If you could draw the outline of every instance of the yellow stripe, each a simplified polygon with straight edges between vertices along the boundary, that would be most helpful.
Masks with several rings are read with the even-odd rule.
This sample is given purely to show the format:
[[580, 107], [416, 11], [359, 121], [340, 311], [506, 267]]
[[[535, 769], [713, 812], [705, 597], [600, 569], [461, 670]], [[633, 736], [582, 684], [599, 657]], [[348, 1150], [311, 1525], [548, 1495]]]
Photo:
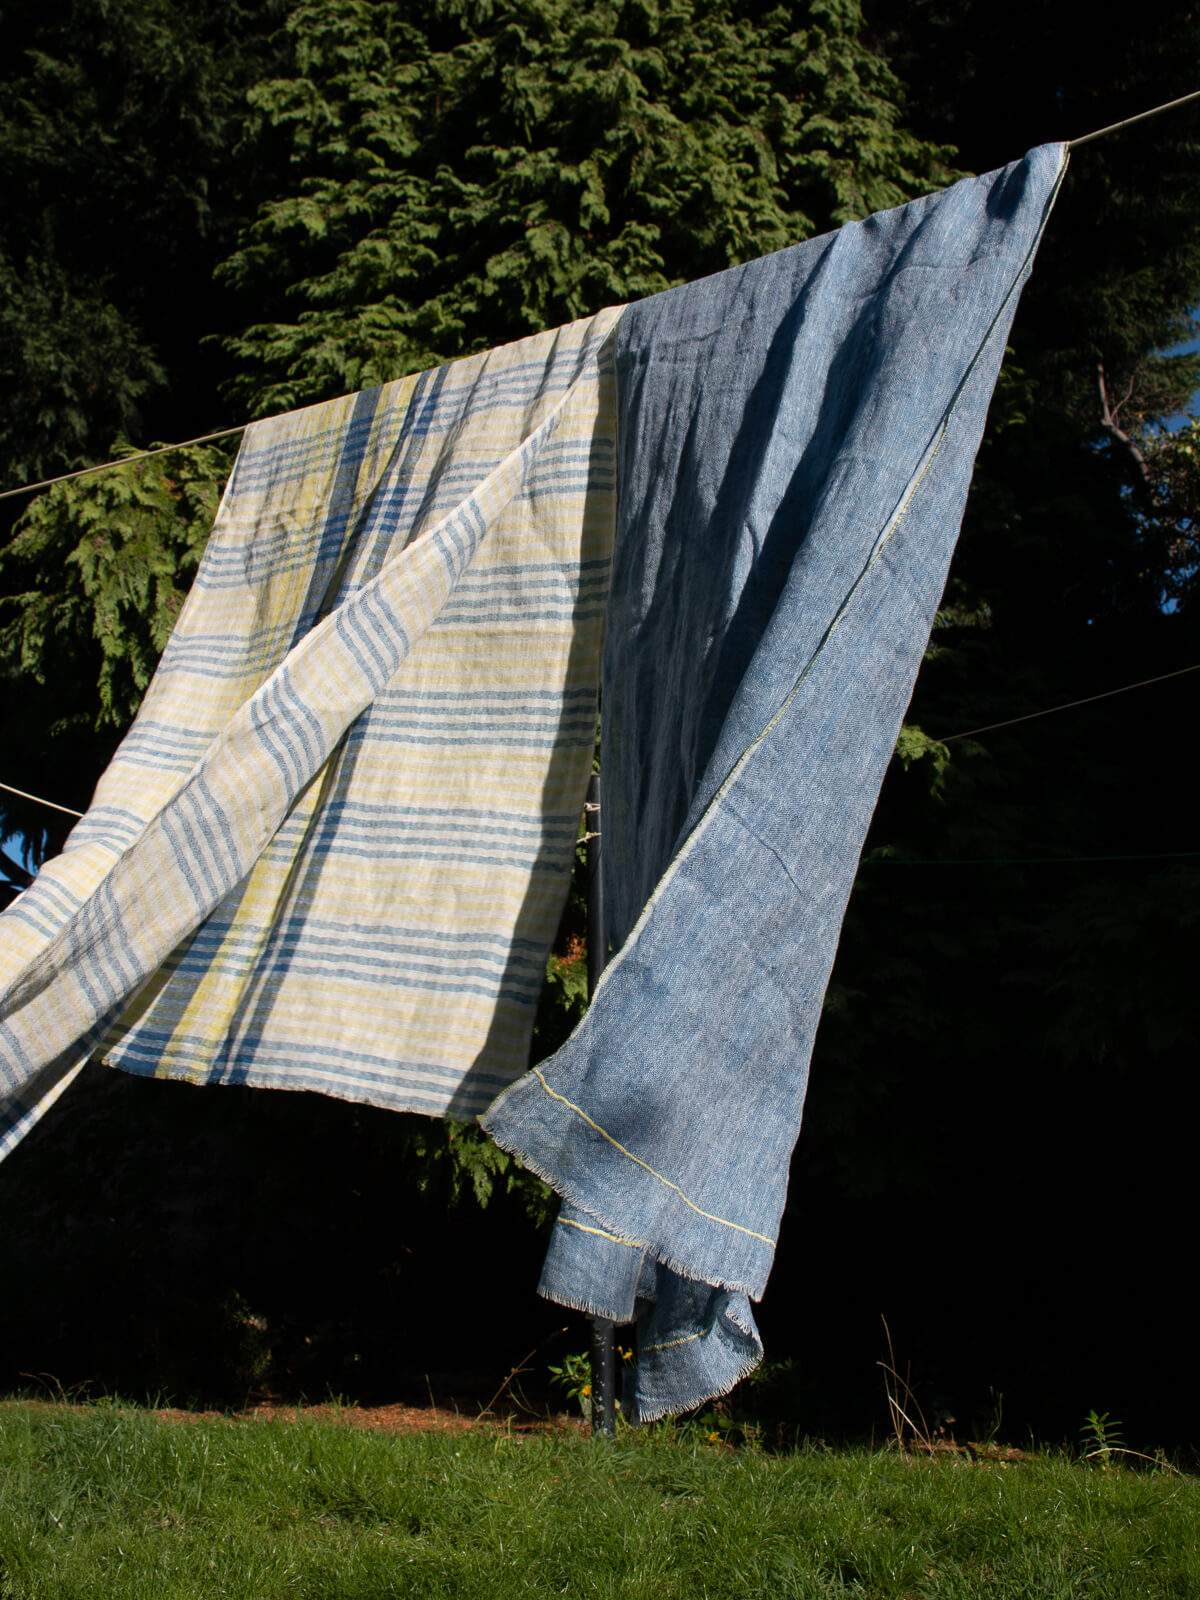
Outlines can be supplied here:
[[649, 1345], [644, 1347], [645, 1352], [671, 1349], [696, 1340], [704, 1338], [711, 1329], [705, 1329], [698, 1332], [675, 1340]]
[[533, 1071], [548, 1095], [568, 1107], [632, 1161], [676, 1193], [688, 1207], [704, 1218], [758, 1239], [774, 1248], [777, 1242], [766, 1236], [705, 1211], [689, 1199], [679, 1186], [670, 1181], [631, 1152], [575, 1104], [551, 1089], [539, 1069], [535, 1067]]
[[[358, 398], [350, 396], [250, 427], [205, 556], [212, 582], [194, 586], [176, 624], [172, 668], [155, 676], [141, 710], [143, 744], [114, 758], [96, 800], [130, 813], [133, 853], [85, 837], [45, 870], [41, 926], [0, 927], [0, 977], [18, 977], [61, 934], [75, 907], [112, 877], [147, 909], [125, 956], [150, 974], [105, 1041], [111, 1063], [128, 1064], [148, 1040], [163, 1074], [206, 1080], [223, 1041], [253, 1027], [271, 1054], [312, 1037], [332, 1052], [296, 1061], [306, 1088], [322, 1083], [334, 1094], [440, 1112], [458, 1090], [483, 1105], [526, 1067], [538, 985], [457, 993], [458, 965], [439, 935], [476, 934], [499, 956], [516, 940], [548, 949], [561, 912], [595, 734], [593, 716], [577, 714], [596, 693], [606, 591], [615, 517], [615, 376], [606, 339], [621, 315], [616, 307], [591, 320], [457, 363], [442, 373], [445, 408], [428, 436], [405, 434], [420, 377], [384, 386], [356, 468], [344, 448]], [[213, 914], [202, 954], [185, 940], [163, 958], [161, 852], [145, 837], [152, 818], [175, 799], [200, 761], [224, 772], [236, 742], [242, 797], [261, 792], [265, 809], [234, 833], [242, 849], [252, 836], [259, 856]], [[361, 662], [340, 641], [330, 616], [295, 641], [334, 492], [342, 531], [329, 593], [340, 602], [377, 578], [412, 647], [379, 700], [385, 716], [356, 722], [352, 743], [332, 738], [363, 691]], [[415, 935], [410, 985], [369, 983], [333, 933], [326, 942], [331, 977], [317, 980], [262, 961], [282, 917], [352, 925], [356, 940], [390, 949], [395, 924]], [[246, 703], [288, 656], [288, 683], [328, 737], [331, 757], [300, 794], [287, 795], [267, 737], [245, 739]], [[441, 551], [444, 520], [462, 507], [488, 531], [464, 575], [462, 622], [435, 624], [454, 581]], [[369, 815], [321, 833], [329, 802], [396, 807], [396, 849], [371, 859], [359, 856]], [[420, 512], [360, 539], [363, 507], [399, 475], [429, 493], [412, 497]], [[447, 701], [485, 685], [498, 698], [475, 719], [471, 744], [432, 746]], [[567, 694], [543, 743], [509, 746], [509, 720], [522, 725], [548, 688]], [[567, 616], [540, 619], [536, 588], [509, 614], [527, 569]], [[70, 1026], [80, 998], [65, 977], [49, 1003], [57, 1027]], [[357, 1061], [362, 1053], [393, 1064], [394, 1081], [373, 1089], [372, 1068]], [[526, 468], [527, 443], [539, 430], [554, 433], [539, 464]], [[249, 1081], [288, 1082], [288, 1071], [250, 1063]], [[143, 723], [158, 721], [161, 771], [140, 765], [157, 746]], [[508, 385], [512, 366], [554, 381]], [[421, 977], [420, 937], [429, 935], [430, 976]], [[268, 839], [261, 818], [279, 811], [280, 826]], [[493, 819], [498, 794], [514, 828]], [[476, 1072], [496, 1078], [490, 1091], [476, 1087]], [[573, 708], [571, 733], [561, 730], [563, 707]], [[545, 837], [548, 814], [566, 823]]]
[[590, 1227], [560, 1216], [557, 1220], [559, 1226], [571, 1227], [585, 1233], [603, 1237], [631, 1249], [638, 1250], [644, 1250], [646, 1246], [634, 1244], [600, 1228]]

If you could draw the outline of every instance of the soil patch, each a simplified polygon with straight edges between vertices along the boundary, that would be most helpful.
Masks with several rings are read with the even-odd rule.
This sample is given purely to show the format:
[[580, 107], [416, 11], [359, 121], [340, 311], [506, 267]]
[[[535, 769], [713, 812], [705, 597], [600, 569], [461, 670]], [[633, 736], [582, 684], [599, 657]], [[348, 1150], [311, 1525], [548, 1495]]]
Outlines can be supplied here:
[[[363, 1406], [328, 1403], [300, 1406], [265, 1399], [235, 1411], [195, 1410], [170, 1407], [154, 1409], [152, 1414], [162, 1421], [182, 1424], [196, 1421], [237, 1423], [263, 1420], [289, 1424], [304, 1421], [385, 1433], [438, 1432], [459, 1433], [483, 1429], [515, 1434], [585, 1433], [584, 1421], [561, 1415], [536, 1415], [511, 1408], [481, 1414], [452, 1407], [393, 1404]], [[25, 1399], [0, 1400], [0, 1413], [9, 1409], [63, 1410], [88, 1409], [68, 1401]]]

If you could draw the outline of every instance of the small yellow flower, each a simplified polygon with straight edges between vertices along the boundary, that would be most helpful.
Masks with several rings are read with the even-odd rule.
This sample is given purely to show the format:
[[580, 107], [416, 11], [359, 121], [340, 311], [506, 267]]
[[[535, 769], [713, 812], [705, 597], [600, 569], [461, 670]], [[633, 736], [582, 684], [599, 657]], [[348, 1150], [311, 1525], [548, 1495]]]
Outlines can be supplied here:
[[583, 1396], [590, 1396], [592, 1392], [592, 1385], [589, 1383], [583, 1386], [580, 1392]]
[[707, 1442], [712, 1443], [719, 1442], [720, 1438], [720, 1434], [716, 1431], [711, 1431], [707, 1437]]

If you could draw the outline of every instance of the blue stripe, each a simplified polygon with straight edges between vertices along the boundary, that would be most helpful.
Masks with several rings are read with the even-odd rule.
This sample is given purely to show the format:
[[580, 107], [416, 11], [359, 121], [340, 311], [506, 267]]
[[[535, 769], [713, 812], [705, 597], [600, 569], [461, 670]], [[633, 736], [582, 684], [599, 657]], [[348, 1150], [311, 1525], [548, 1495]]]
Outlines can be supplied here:
[[[298, 977], [323, 978], [335, 975], [345, 987], [382, 987], [403, 991], [437, 994], [471, 994], [486, 997], [503, 997], [523, 1006], [537, 998], [541, 985], [541, 974], [523, 980], [516, 976], [490, 978], [480, 973], [476, 981], [440, 968], [412, 969], [398, 963], [370, 962], [361, 957], [356, 958], [354, 973], [347, 973], [334, 953], [324, 958], [302, 951], [289, 952], [285, 964], [280, 964], [272, 947], [269, 955], [278, 972], [277, 980]], [[259, 972], [259, 959], [222, 962], [222, 974], [247, 977]], [[190, 971], [190, 963], [182, 961], [178, 971]]]
[[577, 827], [529, 825], [526, 829], [509, 826], [471, 826], [467, 824], [444, 824], [391, 816], [387, 807], [365, 807], [360, 804], [348, 805], [343, 801], [333, 798], [323, 810], [322, 816], [329, 819], [323, 826], [337, 828], [355, 826], [376, 836], [386, 826], [398, 837], [418, 836], [430, 842], [443, 838], [448, 847], [459, 848], [464, 839], [478, 838], [482, 834], [495, 838], [505, 838], [514, 845], [557, 842], [562, 845], [573, 843], [577, 835]]
[[432, 626], [438, 627], [449, 621], [468, 623], [480, 622], [493, 623], [501, 621], [521, 625], [542, 621], [555, 622], [559, 621], [579, 622], [604, 616], [604, 604], [587, 607], [577, 606], [572, 609], [545, 609], [534, 612], [510, 609], [505, 610], [501, 604], [486, 601], [468, 602], [455, 600], [448, 603]]
[[504, 713], [494, 712], [486, 718], [468, 709], [460, 713], [428, 713], [382, 708], [370, 714], [371, 732], [400, 729], [416, 733], [443, 728], [452, 730], [456, 721], [474, 729], [484, 728], [483, 743], [494, 733], [498, 744], [521, 734], [544, 735], [548, 732], [558, 735], [552, 742], [594, 737], [596, 717], [594, 712], [556, 716], [551, 714], [532, 720], [514, 721], [524, 714], [517, 709]]
[[497, 856], [469, 851], [460, 846], [450, 850], [414, 849], [404, 845], [386, 846], [372, 842], [361, 849], [337, 836], [323, 842], [323, 853], [331, 859], [337, 857], [353, 859], [401, 859], [417, 862], [448, 862], [466, 865], [485, 865], [515, 869], [523, 872], [532, 871], [557, 876], [563, 865], [562, 855], [547, 855], [540, 852], [531, 862], [528, 855]]
[[212, 898], [205, 895], [205, 887], [193, 868], [204, 871], [192, 832], [190, 820], [184, 812], [185, 795], [180, 795], [176, 813], [164, 815], [162, 826], [163, 839], [171, 849], [175, 867], [184, 880], [194, 904], [199, 908]]
[[[316, 1076], [321, 1069], [316, 1064], [323, 1059], [365, 1078], [378, 1077], [379, 1082], [389, 1088], [397, 1086], [397, 1073], [413, 1072], [445, 1081], [450, 1090], [458, 1086], [462, 1073], [434, 1062], [398, 1061], [386, 1055], [322, 1047], [310, 1040], [268, 1042], [259, 1035], [246, 1035], [238, 1038], [232, 1050], [237, 1055], [251, 1055], [266, 1062], [272, 1059], [287, 1070], [288, 1079], [292, 1078], [292, 1063], [296, 1064], [298, 1072]], [[199, 1046], [207, 1051], [210, 1041], [203, 1036], [173, 1035], [148, 1029], [138, 1042], [137, 1057], [157, 1061], [171, 1044]], [[510, 1077], [478, 1073], [479, 1081], [509, 1082]], [[109, 1054], [114, 1058], [126, 1054], [123, 1044]], [[332, 1084], [337, 1082], [337, 1077], [327, 1076], [320, 1081]], [[145, 1040], [156, 1046], [152, 1054], [145, 1049]], [[312, 1065], [306, 1069], [300, 1063], [311, 1061]]]
[[[336, 954], [318, 948], [317, 959], [336, 960], [347, 951], [365, 952], [374, 965], [381, 967], [402, 967], [407, 960], [422, 963], [413, 970], [457, 972], [473, 966], [482, 972], [494, 971], [500, 977], [516, 968], [532, 975], [526, 981], [541, 985], [545, 960], [539, 951], [539, 959], [524, 953], [511, 953], [502, 949], [495, 954], [479, 950], [428, 950], [420, 944], [378, 940], [367, 930], [358, 930], [359, 938], [341, 934]], [[234, 932], [208, 926], [195, 936], [176, 964], [179, 970], [194, 969], [199, 961], [203, 967], [214, 954], [228, 955], [229, 961], [222, 960], [222, 971], [235, 963], [243, 968], [248, 957], [255, 960], [265, 938], [269, 936], [274, 950], [288, 955], [306, 953], [309, 945], [319, 943], [301, 916], [285, 924], [263, 924]], [[353, 983], [357, 977], [357, 968], [346, 976]]]
[[285, 786], [289, 787], [295, 770], [292, 753], [278, 736], [275, 727], [276, 717], [273, 707], [272, 685], [268, 684], [257, 700], [250, 703], [251, 724], [256, 734], [259, 748], [275, 765]]
[[577, 748], [590, 742], [593, 736], [592, 724], [588, 723], [587, 728], [578, 732], [571, 738], [540, 738], [530, 735], [523, 738], [503, 738], [498, 733], [484, 736], [441, 737], [406, 735], [402, 732], [385, 734], [376, 725], [372, 725], [371, 742], [400, 747], [419, 748], [490, 747], [499, 750], [527, 750], [554, 749], [562, 745]]
[[516, 701], [518, 710], [524, 709], [528, 702], [542, 700], [548, 702], [548, 709], [577, 702], [595, 704], [598, 690], [593, 686], [578, 689], [542, 690], [532, 687], [509, 690], [496, 689], [439, 691], [430, 689], [411, 689], [402, 684], [389, 686], [375, 704], [386, 707], [396, 703], [449, 703], [462, 704], [465, 710], [480, 706], [496, 705], [499, 711], [508, 712], [501, 702]]

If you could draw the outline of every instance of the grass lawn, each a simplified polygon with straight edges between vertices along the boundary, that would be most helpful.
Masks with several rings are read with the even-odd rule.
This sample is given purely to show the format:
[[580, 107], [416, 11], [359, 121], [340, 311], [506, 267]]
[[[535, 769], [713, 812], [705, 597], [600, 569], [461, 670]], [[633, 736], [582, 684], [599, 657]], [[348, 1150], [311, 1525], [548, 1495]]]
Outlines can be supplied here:
[[622, 1596], [635, 1600], [821, 1600], [825, 1597], [1013, 1597], [1200, 1597], [1200, 1481], [1168, 1470], [1103, 1470], [1051, 1454], [1009, 1462], [906, 1458], [895, 1452], [807, 1448], [784, 1456], [720, 1445], [699, 1428], [656, 1428], [595, 1443], [568, 1429], [525, 1436], [486, 1426], [450, 1432], [373, 1433], [333, 1420], [160, 1420], [154, 1413], [116, 1405], [44, 1406], [0, 1404], [0, 1597], [4, 1600], [157, 1600], [225, 1596], [248, 1600], [385, 1600], [390, 1597]]

